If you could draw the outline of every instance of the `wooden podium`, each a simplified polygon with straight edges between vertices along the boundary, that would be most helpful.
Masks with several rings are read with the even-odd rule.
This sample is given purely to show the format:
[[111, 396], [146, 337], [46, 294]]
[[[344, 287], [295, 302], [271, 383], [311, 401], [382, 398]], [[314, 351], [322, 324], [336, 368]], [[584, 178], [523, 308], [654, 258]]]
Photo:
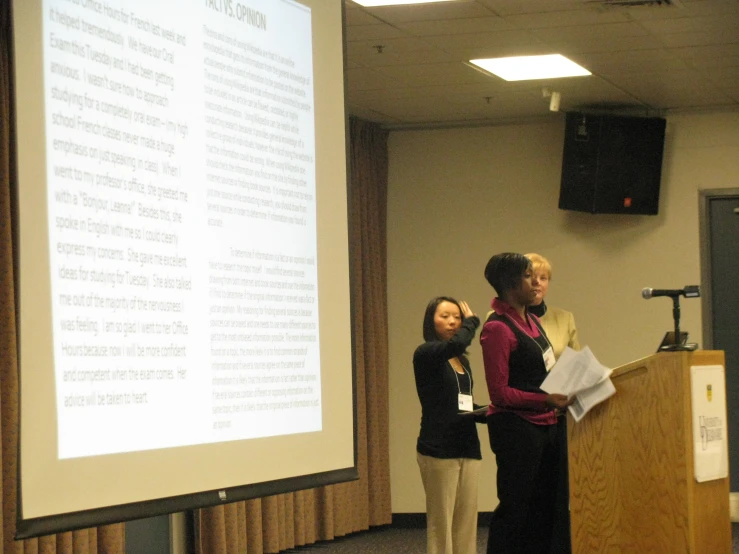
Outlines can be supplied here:
[[725, 368], [723, 350], [659, 353], [615, 369], [611, 377], [617, 391], [615, 395], [595, 407], [577, 424], [569, 415], [568, 428], [572, 554], [614, 553], [644, 554], [732, 554], [729, 498], [730, 490], [729, 477], [700, 483], [695, 480], [692, 421], [691, 366], [719, 365]]

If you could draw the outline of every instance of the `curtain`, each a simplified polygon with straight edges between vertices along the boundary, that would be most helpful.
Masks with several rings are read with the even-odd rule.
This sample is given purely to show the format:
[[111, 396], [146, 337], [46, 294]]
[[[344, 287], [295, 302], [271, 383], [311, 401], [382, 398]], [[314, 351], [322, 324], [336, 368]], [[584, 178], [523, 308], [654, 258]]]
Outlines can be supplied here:
[[52, 554], [56, 553], [73, 554], [117, 554], [125, 552], [124, 524], [120, 524], [65, 533], [22, 541], [15, 541], [17, 478], [17, 452], [19, 433], [19, 389], [16, 340], [15, 283], [16, 268], [13, 261], [14, 243], [12, 213], [12, 193], [11, 184], [15, 176], [15, 159], [13, 130], [14, 118], [11, 100], [11, 73], [9, 3], [3, 0], [0, 4], [0, 416], [0, 458], [2, 462], [2, 503], [0, 507], [2, 511], [2, 554]]
[[386, 214], [388, 167], [387, 144], [388, 133], [371, 123], [352, 118], [350, 122], [350, 160], [349, 209], [350, 266], [354, 314], [353, 331], [355, 342], [358, 471], [360, 478], [356, 481], [198, 510], [195, 514], [197, 553], [202, 554], [253, 554], [272, 553], [341, 536], [391, 522], [389, 467], [388, 358], [386, 272]]

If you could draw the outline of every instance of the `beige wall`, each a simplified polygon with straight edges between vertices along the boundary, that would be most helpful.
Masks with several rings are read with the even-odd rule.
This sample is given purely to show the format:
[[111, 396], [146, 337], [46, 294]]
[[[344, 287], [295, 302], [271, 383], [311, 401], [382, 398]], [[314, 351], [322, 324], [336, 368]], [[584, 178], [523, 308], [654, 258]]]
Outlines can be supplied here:
[[[388, 210], [388, 278], [390, 357], [390, 457], [393, 513], [425, 512], [423, 491], [414, 455], [420, 415], [412, 373], [412, 352], [421, 340], [421, 321], [427, 301], [442, 293], [466, 300], [481, 317], [487, 312], [492, 292], [482, 273], [489, 256], [503, 251], [538, 252], [552, 260], [554, 271], [548, 302], [574, 312], [582, 344], [590, 347], [601, 362], [611, 367], [651, 354], [672, 324], [672, 303], [663, 297], [644, 301], [639, 294], [643, 287], [674, 288], [700, 283], [698, 190], [739, 187], [739, 112], [677, 115], [668, 118], [659, 216], [593, 215], [562, 211], [557, 208], [564, 125], [561, 113], [543, 122], [494, 127], [420, 131], [393, 131], [389, 139], [390, 168]], [[479, 510], [491, 510], [497, 505], [494, 462], [484, 426], [479, 426], [484, 460]], [[682, 300], [681, 329], [689, 331], [692, 341], [702, 342], [700, 300]], [[470, 348], [477, 402], [488, 401], [478, 341]]]

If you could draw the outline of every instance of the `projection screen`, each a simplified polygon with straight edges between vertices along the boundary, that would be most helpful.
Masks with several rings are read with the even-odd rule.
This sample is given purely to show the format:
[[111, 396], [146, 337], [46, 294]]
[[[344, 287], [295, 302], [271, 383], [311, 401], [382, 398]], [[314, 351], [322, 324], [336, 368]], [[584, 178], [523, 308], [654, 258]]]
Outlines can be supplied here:
[[18, 537], [25, 537], [356, 479], [348, 237], [342, 12], [341, 0], [17, 0], [12, 4], [18, 173], [16, 223], [19, 240], [18, 293], [21, 412]]

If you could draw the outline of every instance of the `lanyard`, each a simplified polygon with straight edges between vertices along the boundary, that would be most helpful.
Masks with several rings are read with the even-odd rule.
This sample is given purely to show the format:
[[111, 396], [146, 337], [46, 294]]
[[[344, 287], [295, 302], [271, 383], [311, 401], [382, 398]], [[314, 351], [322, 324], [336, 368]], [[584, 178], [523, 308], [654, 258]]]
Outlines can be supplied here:
[[[450, 361], [450, 367], [451, 365], [457, 382], [459, 395], [460, 394], [462, 394], [461, 387], [459, 380], [458, 373], [454, 368]], [[463, 369], [469, 380], [470, 386], [470, 391], [469, 393], [471, 396], [472, 392], [472, 388], [471, 377], [468, 372], [465, 366], [460, 362], [459, 362]]]
[[[516, 320], [512, 318], [509, 314], [502, 314], [507, 318], [526, 336], [529, 338], [538, 346], [542, 353], [542, 357], [544, 355], [545, 351], [537, 340], [526, 332]], [[545, 340], [549, 346], [549, 348], [553, 348], [548, 338], [538, 323], [533, 318], [531, 320], [540, 332], [540, 336], [542, 336]]]

